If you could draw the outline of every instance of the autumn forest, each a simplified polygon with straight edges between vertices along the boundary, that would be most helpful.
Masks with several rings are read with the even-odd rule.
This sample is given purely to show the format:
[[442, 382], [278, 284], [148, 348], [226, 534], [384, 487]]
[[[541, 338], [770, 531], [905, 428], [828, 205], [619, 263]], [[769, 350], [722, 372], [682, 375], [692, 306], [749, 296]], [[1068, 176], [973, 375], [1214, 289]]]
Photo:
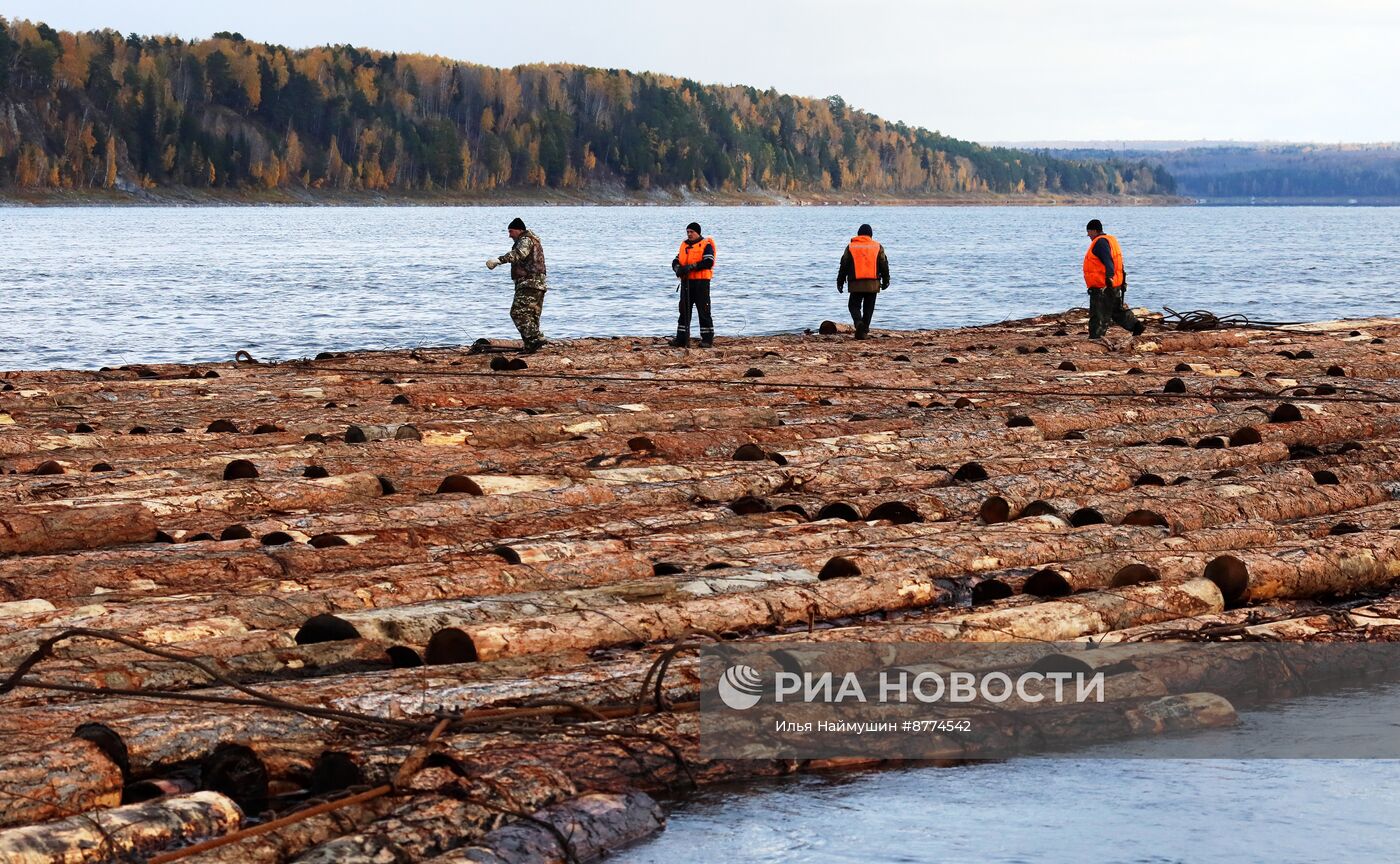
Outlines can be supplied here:
[[285, 190], [482, 195], [497, 190], [687, 190], [694, 193], [937, 196], [1170, 194], [1175, 184], [1166, 169], [1139, 161], [1054, 158], [1048, 154], [988, 147], [889, 121], [851, 107], [838, 97], [811, 100], [748, 87], [707, 85], [663, 75], [565, 65], [531, 65], [502, 70], [433, 56], [385, 53], [342, 45], [300, 49], [258, 43], [227, 31], [199, 41], [102, 31], [70, 33], [32, 22], [0, 20], [0, 189], [139, 192], [160, 189]]

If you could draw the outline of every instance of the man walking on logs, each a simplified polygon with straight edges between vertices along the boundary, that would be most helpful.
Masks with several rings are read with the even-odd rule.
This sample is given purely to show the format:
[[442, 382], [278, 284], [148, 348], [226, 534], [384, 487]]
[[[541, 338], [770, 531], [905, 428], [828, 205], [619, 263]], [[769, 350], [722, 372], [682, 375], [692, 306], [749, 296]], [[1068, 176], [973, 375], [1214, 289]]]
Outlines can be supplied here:
[[867, 339], [878, 293], [889, 286], [890, 278], [888, 260], [882, 245], [873, 239], [873, 232], [870, 224], [861, 224], [856, 236], [851, 239], [841, 258], [837, 279], [838, 293], [842, 292], [849, 281], [850, 296], [848, 306], [855, 330], [855, 338], [861, 340]]
[[1126, 280], [1121, 247], [1116, 237], [1104, 233], [1101, 221], [1093, 218], [1087, 223], [1086, 230], [1090, 243], [1083, 260], [1083, 271], [1089, 296], [1089, 339], [1098, 341], [1105, 339], [1110, 323], [1115, 323], [1137, 336], [1143, 332], [1145, 326], [1137, 320], [1125, 302]]
[[535, 234], [527, 229], [524, 221], [517, 217], [509, 223], [508, 233], [513, 242], [512, 249], [504, 255], [487, 260], [486, 267], [493, 270], [501, 264], [509, 263], [511, 276], [514, 283], [514, 298], [511, 310], [511, 317], [520, 334], [525, 352], [532, 353], [547, 344], [540, 328], [540, 320], [546, 289], [546, 266], [541, 242]]
[[710, 288], [715, 260], [715, 245], [713, 237], [703, 237], [699, 223], [693, 222], [686, 227], [686, 239], [681, 243], [678, 254], [671, 264], [672, 268], [681, 281], [678, 324], [675, 338], [669, 343], [669, 347], [688, 348], [692, 305], [698, 313], [701, 339], [700, 348], [713, 347], [714, 329], [711, 314]]

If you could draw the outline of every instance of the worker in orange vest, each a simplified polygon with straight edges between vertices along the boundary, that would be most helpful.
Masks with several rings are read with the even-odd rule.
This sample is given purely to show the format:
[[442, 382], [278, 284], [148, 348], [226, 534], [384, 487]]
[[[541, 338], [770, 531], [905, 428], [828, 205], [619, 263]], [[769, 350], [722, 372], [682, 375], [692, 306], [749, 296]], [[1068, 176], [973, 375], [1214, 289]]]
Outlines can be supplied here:
[[1104, 233], [1101, 221], [1093, 218], [1087, 223], [1086, 232], [1091, 241], [1083, 259], [1083, 271], [1089, 296], [1089, 338], [1097, 340], [1105, 337], [1110, 323], [1115, 323], [1137, 336], [1143, 332], [1145, 326], [1137, 320], [1125, 302], [1126, 280], [1121, 247], [1116, 237]]
[[692, 221], [686, 228], [686, 238], [680, 245], [679, 251], [671, 266], [681, 281], [680, 288], [679, 317], [675, 338], [669, 343], [670, 347], [688, 348], [692, 307], [698, 312], [702, 348], [713, 347], [714, 331], [710, 301], [710, 289], [715, 261], [715, 243], [713, 237], [703, 237], [700, 224]]
[[883, 246], [873, 239], [873, 230], [869, 224], [861, 224], [856, 236], [851, 239], [841, 258], [837, 279], [838, 294], [849, 284], [850, 292], [848, 307], [855, 329], [855, 339], [867, 339], [878, 293], [889, 286], [890, 278], [888, 260]]

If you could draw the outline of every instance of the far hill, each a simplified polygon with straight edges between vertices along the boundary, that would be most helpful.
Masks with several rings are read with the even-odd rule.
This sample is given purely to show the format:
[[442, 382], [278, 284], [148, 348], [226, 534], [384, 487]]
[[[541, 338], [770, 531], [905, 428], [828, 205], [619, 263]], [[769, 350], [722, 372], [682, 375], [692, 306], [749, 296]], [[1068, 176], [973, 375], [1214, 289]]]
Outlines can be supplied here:
[[1139, 160], [1058, 157], [1008, 148], [986, 147], [864, 113], [841, 100], [800, 98], [751, 87], [708, 85], [666, 75], [564, 65], [535, 65], [500, 70], [431, 56], [387, 53], [344, 45], [295, 50], [224, 33], [199, 41], [97, 32], [60, 32], [41, 24], [0, 19], [0, 194], [150, 195], [189, 192], [195, 200], [265, 196], [312, 200], [359, 194], [390, 198], [422, 196], [475, 200], [508, 194], [604, 199], [666, 192], [725, 200], [802, 197], [848, 200], [1024, 198], [1169, 195], [1175, 190], [1169, 172]]
[[1174, 148], [1170, 142], [1129, 142], [1104, 146], [1104, 142], [1059, 142], [1063, 145], [1036, 151], [1061, 159], [1117, 159], [1129, 162], [1146, 161], [1167, 171], [1175, 178], [1179, 194], [1212, 203], [1360, 203], [1400, 204], [1400, 143], [1344, 144], [1209, 142], [1180, 142]]

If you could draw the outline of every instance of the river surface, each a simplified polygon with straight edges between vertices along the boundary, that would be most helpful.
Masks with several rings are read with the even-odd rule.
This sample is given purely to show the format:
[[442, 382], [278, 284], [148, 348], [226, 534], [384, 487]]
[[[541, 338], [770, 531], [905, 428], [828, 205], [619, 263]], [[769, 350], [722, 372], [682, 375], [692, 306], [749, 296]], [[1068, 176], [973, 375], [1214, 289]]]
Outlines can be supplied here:
[[1131, 303], [1152, 308], [1205, 309], [1269, 320], [1300, 320], [1400, 312], [1400, 208], [670, 207], [430, 208], [2, 208], [0, 217], [0, 369], [86, 367], [141, 362], [226, 360], [243, 348], [262, 360], [312, 356], [318, 351], [467, 343], [479, 337], [512, 337], [509, 275], [484, 268], [485, 259], [507, 251], [506, 222], [521, 215], [545, 242], [551, 284], [543, 325], [548, 336], [674, 334], [676, 293], [669, 266], [688, 222], [698, 219], [717, 240], [719, 264], [712, 293], [719, 336], [800, 330], [847, 314], [833, 283], [841, 250], [861, 222], [871, 222], [891, 261], [893, 284], [879, 301], [875, 326], [904, 329], [985, 323], [1085, 305], [1080, 271], [1087, 219], [1098, 216], [1124, 242]]
[[[1387, 730], [1400, 714], [1400, 687], [1393, 684], [1292, 700], [1266, 709], [1241, 710], [1239, 726], [1176, 739], [1143, 739], [1099, 746], [1080, 755], [981, 763], [949, 768], [911, 768], [850, 775], [801, 776], [752, 789], [707, 791], [672, 808], [666, 831], [607, 860], [612, 864], [800, 864], [937, 862], [941, 864], [1189, 864], [1224, 861], [1240, 864], [1320, 864], [1400, 861], [1400, 761], [1389, 759], [1300, 759], [1250, 758], [1258, 752], [1279, 753], [1278, 742], [1297, 742], [1298, 752], [1369, 753], [1376, 738], [1395, 739]], [[1178, 751], [1239, 756], [1235, 758], [1165, 758]]]

